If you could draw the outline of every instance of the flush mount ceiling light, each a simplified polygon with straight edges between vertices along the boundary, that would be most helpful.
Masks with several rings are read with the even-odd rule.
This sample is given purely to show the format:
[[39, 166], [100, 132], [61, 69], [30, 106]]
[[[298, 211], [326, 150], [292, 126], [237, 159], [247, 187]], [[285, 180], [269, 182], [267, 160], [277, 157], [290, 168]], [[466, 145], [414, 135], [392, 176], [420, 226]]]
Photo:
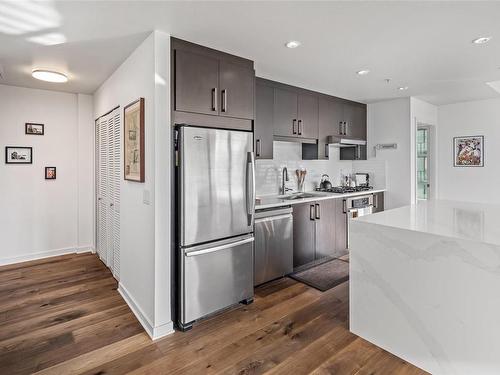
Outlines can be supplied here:
[[498, 93], [500, 93], [500, 81], [494, 81], [490, 82], [486, 82], [486, 84]]
[[408, 86], [401, 86], [403, 87], [398, 87], [398, 90], [403, 91], [408, 90]]
[[288, 48], [292, 48], [291, 49], [299, 47], [302, 44], [298, 41], [293, 40], [288, 42], [284, 45]]
[[49, 82], [62, 83], [67, 82], [68, 80], [67, 76], [61, 73], [53, 71], [37, 69], [32, 71], [32, 76], [37, 79]]
[[371, 72], [368, 70], [361, 70], [356, 72], [358, 75], [366, 75]]
[[472, 43], [477, 44], [484, 44], [490, 41], [491, 39], [491, 37], [480, 37], [478, 38], [473, 40]]

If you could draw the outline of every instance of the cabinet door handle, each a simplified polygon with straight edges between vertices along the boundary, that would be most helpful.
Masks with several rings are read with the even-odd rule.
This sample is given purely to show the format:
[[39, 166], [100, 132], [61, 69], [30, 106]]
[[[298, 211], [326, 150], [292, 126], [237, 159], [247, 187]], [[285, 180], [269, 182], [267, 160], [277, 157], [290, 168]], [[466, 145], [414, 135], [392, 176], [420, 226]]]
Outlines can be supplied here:
[[314, 221], [315, 219], [315, 207], [314, 205], [310, 205], [310, 220]]
[[217, 88], [213, 88], [212, 91], [212, 111], [217, 111]]
[[221, 89], [221, 94], [222, 98], [221, 99], [221, 112], [227, 112], [228, 104], [228, 94], [227, 89], [223, 89], [222, 91]]
[[315, 204], [315, 219], [318, 219], [319, 221], [320, 217], [320, 206], [319, 204]]
[[302, 123], [302, 120], [298, 120], [298, 135], [302, 135], [302, 125], [301, 127]]
[[342, 135], [343, 135], [343, 121], [340, 121], [339, 124], [339, 134]]
[[344, 121], [344, 133], [342, 134], [347, 135], [347, 128], [348, 124], [347, 121]]
[[257, 139], [256, 142], [256, 155], [257, 157], [261, 156], [261, 143], [260, 139]]
[[293, 119], [292, 124], [292, 132], [294, 135], [297, 134], [296, 129], [295, 131], [295, 127], [297, 120], [295, 119]]

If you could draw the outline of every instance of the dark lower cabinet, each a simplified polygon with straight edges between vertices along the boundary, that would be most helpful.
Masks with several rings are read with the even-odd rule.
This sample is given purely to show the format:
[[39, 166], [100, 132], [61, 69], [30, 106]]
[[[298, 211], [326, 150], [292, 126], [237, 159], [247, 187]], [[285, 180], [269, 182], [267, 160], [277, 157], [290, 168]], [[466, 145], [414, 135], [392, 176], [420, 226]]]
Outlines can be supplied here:
[[217, 92], [218, 84], [218, 67], [219, 63], [217, 59], [182, 50], [175, 50], [175, 111], [181, 111], [215, 115], [218, 114]]
[[315, 231], [314, 210], [315, 208], [314, 203], [305, 203], [303, 204], [298, 204], [293, 206], [293, 266], [296, 268], [311, 262], [315, 259]]
[[335, 235], [335, 242], [336, 252], [341, 256], [347, 253], [347, 215], [345, 214], [344, 199], [335, 199], [335, 206], [334, 211], [336, 216]]
[[[346, 234], [344, 222], [337, 223], [339, 216], [337, 215], [338, 205], [342, 203], [343, 199], [329, 199], [320, 201], [293, 205], [293, 211], [294, 227], [293, 231], [294, 245], [294, 269], [314, 261], [329, 257], [338, 257], [346, 254]], [[337, 229], [340, 224], [341, 229]]]
[[379, 193], [374, 193], [373, 202], [373, 213], [384, 211], [384, 205], [385, 207], [384, 198], [384, 192], [377, 192]]
[[256, 110], [255, 114], [256, 116], [254, 126], [254, 149], [256, 158], [261, 159], [273, 159], [273, 119], [274, 97], [274, 88], [260, 83], [257, 80], [256, 87]]
[[316, 238], [315, 259], [320, 259], [326, 257], [336, 257], [336, 235], [335, 231], [336, 225], [336, 217], [335, 213], [336, 201], [335, 199], [330, 199], [328, 200], [323, 200], [315, 203], [315, 211]]

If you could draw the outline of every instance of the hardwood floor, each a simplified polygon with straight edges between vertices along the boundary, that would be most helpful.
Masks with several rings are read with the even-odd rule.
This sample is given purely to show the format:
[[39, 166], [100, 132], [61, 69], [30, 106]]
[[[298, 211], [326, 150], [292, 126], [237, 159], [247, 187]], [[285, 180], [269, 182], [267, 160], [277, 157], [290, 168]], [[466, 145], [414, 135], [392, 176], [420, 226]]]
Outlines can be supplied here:
[[155, 342], [151, 341], [117, 291], [117, 284], [108, 269], [93, 254], [71, 255], [0, 267], [0, 374], [159, 374], [308, 374], [426, 374], [421, 370], [350, 333], [348, 329], [348, 282], [323, 293], [287, 278], [270, 283], [257, 289], [254, 303], [248, 306], [238, 306], [197, 324], [192, 331], [185, 333], [178, 332]]

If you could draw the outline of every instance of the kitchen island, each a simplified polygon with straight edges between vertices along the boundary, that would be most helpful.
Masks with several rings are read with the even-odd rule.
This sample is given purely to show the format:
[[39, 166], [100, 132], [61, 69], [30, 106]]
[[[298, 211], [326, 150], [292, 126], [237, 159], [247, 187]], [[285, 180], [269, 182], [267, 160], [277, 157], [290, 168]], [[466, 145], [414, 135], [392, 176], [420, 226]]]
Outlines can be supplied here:
[[350, 331], [432, 374], [500, 374], [500, 368], [500, 265], [500, 220], [498, 214], [500, 206], [437, 200], [420, 202], [416, 205], [390, 210], [353, 220], [351, 224], [350, 269]]

